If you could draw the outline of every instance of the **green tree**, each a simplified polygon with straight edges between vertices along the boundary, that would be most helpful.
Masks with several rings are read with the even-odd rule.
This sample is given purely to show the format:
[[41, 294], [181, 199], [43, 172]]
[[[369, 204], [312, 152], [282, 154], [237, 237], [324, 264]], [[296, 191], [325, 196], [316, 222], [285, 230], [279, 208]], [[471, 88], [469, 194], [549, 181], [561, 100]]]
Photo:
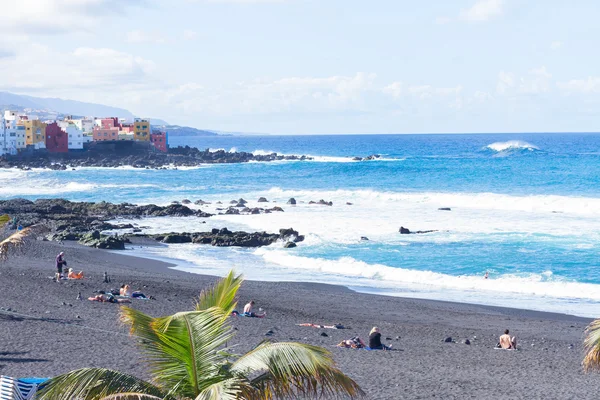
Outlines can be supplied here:
[[200, 294], [194, 311], [182, 312], [166, 317], [154, 318], [132, 308], [122, 307], [121, 320], [131, 327], [131, 334], [138, 338], [148, 364], [152, 378], [150, 383], [128, 374], [101, 368], [83, 368], [52, 378], [39, 395], [38, 400], [54, 400], [71, 399], [94, 400], [209, 400], [259, 399], [263, 400], [291, 398], [341, 397], [358, 398], [364, 395], [359, 386], [337, 368], [328, 351], [320, 347], [290, 342], [263, 342], [251, 351], [243, 355], [234, 355], [227, 352], [226, 344], [234, 335], [227, 321], [236, 305], [235, 298], [243, 278], [230, 272], [228, 276]]

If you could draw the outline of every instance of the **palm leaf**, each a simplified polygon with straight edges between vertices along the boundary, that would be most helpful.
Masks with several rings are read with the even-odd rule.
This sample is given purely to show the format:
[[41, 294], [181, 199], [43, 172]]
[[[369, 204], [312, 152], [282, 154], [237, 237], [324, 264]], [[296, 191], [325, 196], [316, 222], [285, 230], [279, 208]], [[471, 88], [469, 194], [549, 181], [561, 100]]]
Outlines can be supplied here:
[[256, 395], [256, 389], [250, 385], [250, 382], [244, 378], [233, 377], [222, 379], [204, 388], [204, 389], [194, 400], [229, 400], [248, 399], [255, 398], [251, 396]]
[[25, 245], [25, 239], [29, 236], [37, 235], [43, 232], [48, 230], [48, 228], [42, 225], [33, 225], [16, 232], [7, 238], [0, 242], [0, 261], [5, 261], [8, 257], [10, 249], [17, 249]]
[[201, 292], [196, 302], [195, 309], [199, 311], [208, 309], [212, 307], [220, 307], [229, 315], [235, 308], [237, 303], [235, 302], [237, 292], [243, 281], [243, 276], [239, 274], [236, 278], [234, 271], [232, 269], [226, 277], [220, 280], [212, 287]]
[[52, 378], [37, 395], [37, 400], [62, 400], [66, 399], [99, 400], [107, 398], [119, 399], [119, 397], [108, 397], [117, 395], [129, 397], [120, 397], [123, 400], [127, 399], [132, 400], [137, 398], [131, 396], [138, 396], [139, 400], [163, 399], [167, 399], [163, 392], [155, 386], [132, 375], [126, 374], [111, 370], [100, 368], [83, 368]]
[[160, 387], [173, 388], [171, 392], [175, 395], [196, 398], [204, 388], [215, 382], [210, 380], [219, 374], [220, 366], [224, 362], [220, 350], [233, 335], [231, 329], [225, 324], [228, 314], [224, 313], [222, 309], [215, 307], [202, 311], [181, 312], [168, 317], [152, 318], [136, 310], [124, 307], [121, 316], [122, 321], [131, 325], [131, 333], [142, 339], [140, 345], [147, 357], [154, 380]]
[[600, 370], [600, 320], [595, 320], [587, 326], [585, 333], [584, 344], [585, 356], [583, 362], [584, 371]]
[[251, 382], [253, 386], [257, 388], [261, 396], [253, 398], [268, 399], [302, 396], [315, 397], [328, 396], [333, 397], [337, 396], [355, 398], [365, 395], [358, 385], [351, 379], [342, 373], [335, 365], [330, 352], [320, 347], [297, 343], [275, 343], [265, 342], [241, 357], [231, 365], [230, 373], [245, 376], [256, 376]]

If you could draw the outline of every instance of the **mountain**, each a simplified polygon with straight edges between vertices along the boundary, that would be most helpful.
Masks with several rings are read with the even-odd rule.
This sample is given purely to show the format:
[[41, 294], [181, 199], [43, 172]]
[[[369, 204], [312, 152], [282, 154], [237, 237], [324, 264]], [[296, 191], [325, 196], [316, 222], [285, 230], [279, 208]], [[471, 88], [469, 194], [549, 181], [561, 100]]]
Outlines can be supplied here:
[[176, 125], [161, 125], [163, 126], [156, 126], [166, 131], [170, 136], [218, 136], [218, 134], [212, 131], [196, 129], [196, 128], [180, 126]]
[[[61, 119], [67, 115], [82, 117], [86, 116], [105, 117], [115, 117], [124, 118], [131, 121], [136, 117], [130, 111], [120, 108], [98, 104], [55, 98], [45, 98], [23, 95], [19, 95], [7, 92], [0, 92], [0, 110], [5, 109], [13, 109], [19, 111], [23, 111], [27, 110], [28, 115], [44, 120], [48, 119], [50, 120]], [[218, 136], [216, 132], [188, 127], [175, 125], [171, 125], [167, 122], [161, 119], [150, 118], [150, 122], [153, 127], [159, 128], [167, 131], [170, 135], [177, 136]]]
[[133, 120], [134, 116], [130, 111], [120, 108], [91, 103], [55, 98], [45, 98], [23, 95], [18, 95], [6, 92], [0, 92], [0, 106], [6, 108], [10, 106], [19, 106], [23, 108], [27, 108], [39, 111], [53, 111], [60, 114], [80, 116], [114, 116]]

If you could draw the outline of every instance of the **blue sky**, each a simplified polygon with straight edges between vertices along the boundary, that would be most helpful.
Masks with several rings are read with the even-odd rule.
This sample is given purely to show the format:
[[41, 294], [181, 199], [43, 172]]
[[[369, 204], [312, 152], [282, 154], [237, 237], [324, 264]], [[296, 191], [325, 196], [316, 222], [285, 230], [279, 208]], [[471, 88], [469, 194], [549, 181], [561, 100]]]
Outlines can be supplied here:
[[172, 123], [225, 131], [289, 134], [346, 133], [395, 133], [600, 131], [600, 58], [598, 50], [600, 4], [594, 1], [456, 0], [452, 1], [344, 0], [4, 0], [5, 20], [0, 27], [0, 90], [46, 97], [59, 97], [125, 107], [137, 115], [164, 119]]

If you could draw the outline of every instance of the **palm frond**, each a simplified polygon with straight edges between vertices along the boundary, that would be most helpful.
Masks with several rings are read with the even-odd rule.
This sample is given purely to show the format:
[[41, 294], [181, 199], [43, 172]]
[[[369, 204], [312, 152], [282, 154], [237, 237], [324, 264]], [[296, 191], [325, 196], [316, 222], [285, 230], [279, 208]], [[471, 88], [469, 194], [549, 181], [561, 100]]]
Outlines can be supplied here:
[[40, 225], [33, 225], [16, 232], [7, 238], [0, 242], [0, 261], [5, 261], [8, 257], [11, 248], [13, 249], [17, 249], [25, 245], [25, 239], [29, 236], [37, 235], [45, 231], [47, 231], [47, 227]]
[[595, 320], [589, 324], [585, 331], [584, 346], [585, 356], [582, 363], [585, 371], [588, 372], [594, 370], [600, 370], [600, 320]]
[[255, 398], [251, 396], [256, 394], [256, 389], [250, 385], [250, 382], [244, 378], [232, 377], [233, 378], [222, 379], [204, 388], [202, 392], [194, 400], [227, 400], [250, 399]]
[[194, 398], [202, 391], [204, 387], [213, 383], [210, 379], [219, 374], [219, 369], [224, 360], [220, 353], [221, 348], [233, 337], [231, 329], [225, 323], [228, 315], [221, 308], [215, 307], [201, 311], [181, 312], [168, 317], [152, 318], [136, 310], [123, 307], [121, 317], [122, 322], [131, 324], [131, 333], [142, 339], [140, 345], [147, 357], [154, 380], [160, 387], [171, 388], [174, 395], [181, 395]]
[[231, 365], [230, 372], [235, 375], [252, 376], [258, 374], [251, 382], [261, 395], [260, 399], [270, 399], [299, 396], [318, 397], [322, 396], [358, 398], [364, 396], [363, 390], [353, 380], [342, 373], [335, 365], [330, 352], [320, 347], [298, 343], [275, 343], [265, 342], [241, 357]]
[[135, 399], [134, 395], [141, 396], [145, 395], [154, 397], [137, 397], [144, 400], [159, 399], [167, 399], [163, 392], [155, 386], [132, 375], [126, 374], [116, 371], [100, 368], [83, 368], [52, 378], [42, 389], [37, 395], [37, 400], [59, 400], [70, 399], [93, 400], [100, 400], [112, 395], [127, 395], [130, 397], [122, 397], [123, 400], [128, 399]]
[[159, 397], [150, 395], [135, 393], [117, 393], [119, 394], [110, 395], [103, 398], [100, 400], [165, 400], [161, 397]]
[[196, 301], [195, 309], [198, 311], [205, 310], [214, 307], [221, 307], [228, 315], [236, 308], [236, 294], [243, 281], [243, 276], [241, 275], [235, 276], [235, 272], [233, 270], [224, 278], [219, 280], [215, 285], [208, 289], [202, 291]]

